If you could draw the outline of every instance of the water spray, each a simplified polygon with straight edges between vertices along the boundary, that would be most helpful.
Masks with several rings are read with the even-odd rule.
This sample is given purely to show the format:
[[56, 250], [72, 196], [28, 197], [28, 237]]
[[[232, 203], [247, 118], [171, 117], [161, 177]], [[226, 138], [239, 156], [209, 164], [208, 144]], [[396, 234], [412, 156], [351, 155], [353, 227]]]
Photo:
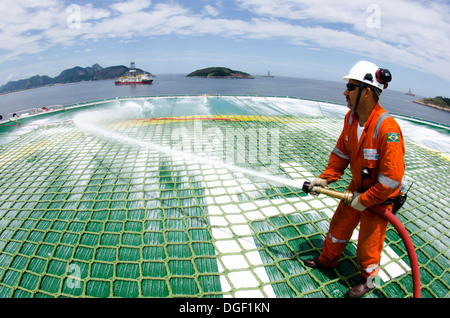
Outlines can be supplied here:
[[173, 149], [171, 147], [159, 145], [154, 143], [130, 137], [98, 127], [99, 123], [93, 121], [93, 115], [85, 114], [86, 115], [75, 117], [74, 122], [79, 128], [92, 134], [97, 135], [128, 145], [138, 146], [144, 149], [152, 150], [161, 153], [163, 153], [178, 160], [183, 159], [187, 161], [193, 161], [200, 164], [210, 165], [217, 168], [223, 168], [233, 172], [240, 173], [263, 179], [282, 185], [288, 186], [300, 190], [302, 182], [306, 182], [306, 180], [295, 180], [258, 171], [252, 169], [244, 168], [214, 159], [210, 159], [206, 157], [188, 152], [179, 150]]
[[[339, 199], [346, 204], [350, 204], [354, 194], [350, 191], [341, 192], [316, 186], [309, 190], [310, 182], [303, 180], [294, 180], [282, 177], [267, 174], [253, 170], [244, 168], [214, 160], [190, 153], [172, 149], [172, 148], [163, 146], [133, 138], [99, 128], [95, 124], [90, 116], [82, 116], [74, 119], [74, 123], [83, 130], [126, 144], [139, 146], [151, 150], [166, 154], [175, 158], [195, 161], [198, 163], [206, 164], [257, 177], [294, 188], [300, 188], [299, 185], [303, 182], [301, 189], [308, 194], [311, 192], [325, 195]], [[400, 235], [406, 247], [410, 261], [412, 270], [413, 280], [414, 298], [420, 298], [420, 276], [417, 258], [413, 245], [408, 233], [402, 224], [392, 212], [380, 205], [377, 205], [369, 208], [370, 211], [376, 213], [385, 218], [392, 224]]]

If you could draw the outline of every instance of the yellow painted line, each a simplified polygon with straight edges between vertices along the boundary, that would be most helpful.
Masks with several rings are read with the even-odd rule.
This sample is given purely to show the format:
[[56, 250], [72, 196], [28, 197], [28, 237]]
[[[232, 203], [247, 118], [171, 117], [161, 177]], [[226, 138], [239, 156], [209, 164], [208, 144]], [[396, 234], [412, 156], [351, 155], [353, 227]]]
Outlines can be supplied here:
[[68, 131], [66, 134], [60, 135], [50, 139], [43, 139], [33, 143], [26, 145], [17, 147], [0, 154], [0, 166], [11, 163], [23, 157], [30, 155], [39, 150], [50, 147], [70, 141], [78, 139], [84, 135], [82, 132], [72, 131]]
[[6, 164], [8, 164], [25, 156], [27, 156], [31, 154], [40, 149], [44, 148], [48, 146], [48, 142], [44, 140], [41, 140], [37, 142], [32, 144], [20, 147], [20, 146], [12, 150], [10, 150], [0, 155], [0, 166], [2, 166]]
[[204, 121], [247, 122], [269, 122], [292, 123], [306, 123], [311, 121], [295, 117], [273, 116], [249, 115], [197, 115], [193, 116], [164, 117], [158, 118], [151, 118], [135, 119], [131, 120], [129, 119], [123, 122], [117, 122], [106, 125], [108, 129], [116, 129], [123, 128], [124, 123], [131, 123], [126, 127], [139, 127], [147, 125], [160, 124], [195, 121], [200, 120]]
[[440, 151], [430, 147], [419, 144], [420, 143], [410, 142], [422, 148], [429, 153], [430, 152], [443, 158], [448, 161], [450, 161], [450, 155], [446, 153]]

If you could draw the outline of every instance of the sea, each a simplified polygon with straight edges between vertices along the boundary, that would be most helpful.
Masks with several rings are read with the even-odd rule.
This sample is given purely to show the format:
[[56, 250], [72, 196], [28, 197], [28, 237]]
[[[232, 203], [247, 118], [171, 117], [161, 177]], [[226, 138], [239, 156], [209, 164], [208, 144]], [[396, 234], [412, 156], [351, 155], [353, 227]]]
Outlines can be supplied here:
[[[323, 101], [345, 105], [346, 101], [344, 95], [345, 83], [301, 78], [256, 76], [255, 79], [231, 79], [193, 78], [182, 75], [167, 74], [154, 77], [154, 81], [152, 85], [120, 86], [114, 85], [114, 80], [91, 81], [49, 86], [0, 95], [0, 114], [5, 120], [10, 113], [28, 109], [54, 105], [69, 105], [110, 98], [121, 97], [174, 95], [247, 95], [270, 96], [288, 96]], [[450, 126], [450, 112], [414, 103], [415, 100], [424, 98], [420, 96], [410, 96], [400, 92], [387, 89], [380, 97], [380, 105], [391, 113]]]

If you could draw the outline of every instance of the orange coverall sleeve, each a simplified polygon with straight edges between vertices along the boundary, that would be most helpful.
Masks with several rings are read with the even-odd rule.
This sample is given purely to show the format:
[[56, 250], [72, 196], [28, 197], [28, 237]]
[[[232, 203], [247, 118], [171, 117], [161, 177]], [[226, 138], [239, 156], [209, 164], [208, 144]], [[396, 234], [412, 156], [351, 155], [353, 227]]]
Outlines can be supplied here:
[[390, 118], [385, 121], [380, 128], [380, 132], [378, 138], [378, 149], [380, 149], [380, 157], [379, 168], [377, 178], [377, 182], [372, 185], [368, 190], [360, 195], [359, 200], [363, 206], [368, 207], [385, 202], [389, 197], [393, 197], [399, 194], [404, 173], [405, 168], [404, 159], [404, 155], [405, 151], [402, 133], [398, 125], [394, 119]]

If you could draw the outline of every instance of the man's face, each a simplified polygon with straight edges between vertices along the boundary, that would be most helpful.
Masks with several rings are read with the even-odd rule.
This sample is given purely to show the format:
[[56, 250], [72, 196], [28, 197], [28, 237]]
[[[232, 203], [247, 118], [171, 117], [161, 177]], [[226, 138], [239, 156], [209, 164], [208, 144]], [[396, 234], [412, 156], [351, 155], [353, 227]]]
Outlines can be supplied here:
[[347, 103], [347, 107], [352, 110], [354, 110], [356, 105], [356, 101], [359, 89], [359, 87], [358, 87], [360, 83], [358, 81], [351, 79], [350, 79], [348, 83], [349, 84], [357, 86], [352, 90], [349, 90], [348, 88], [344, 91], [344, 95], [346, 96]]

